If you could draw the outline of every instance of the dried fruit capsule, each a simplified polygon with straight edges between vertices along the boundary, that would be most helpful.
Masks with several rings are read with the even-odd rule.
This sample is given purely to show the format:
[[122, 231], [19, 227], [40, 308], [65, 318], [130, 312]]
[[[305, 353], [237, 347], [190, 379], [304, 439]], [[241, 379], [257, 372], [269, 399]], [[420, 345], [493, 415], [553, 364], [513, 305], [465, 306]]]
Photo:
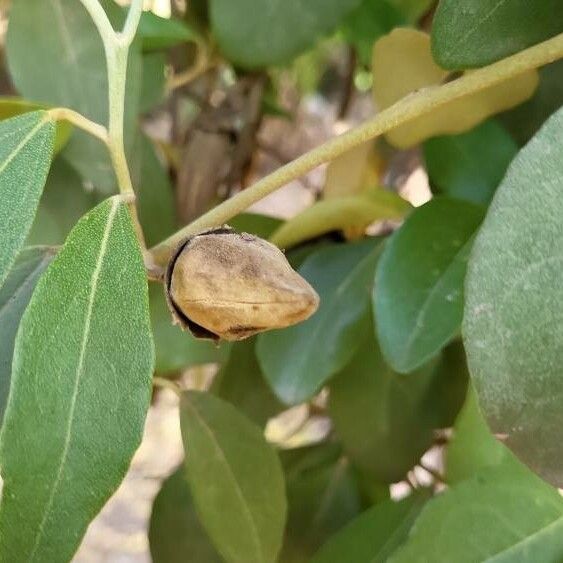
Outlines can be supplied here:
[[292, 269], [284, 255], [276, 246], [253, 235], [239, 234], [227, 226], [190, 237], [180, 245], [168, 266], [165, 283], [168, 303], [175, 318], [183, 328], [188, 328], [196, 337], [231, 340], [240, 340], [266, 330], [290, 326], [309, 318], [318, 309], [319, 297], [312, 287]]

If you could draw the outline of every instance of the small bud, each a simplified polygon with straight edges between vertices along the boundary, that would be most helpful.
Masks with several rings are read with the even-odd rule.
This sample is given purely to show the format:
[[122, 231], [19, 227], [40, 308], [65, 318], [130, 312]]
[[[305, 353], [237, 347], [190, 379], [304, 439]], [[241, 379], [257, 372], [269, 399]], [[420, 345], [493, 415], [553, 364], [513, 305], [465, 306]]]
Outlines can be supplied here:
[[292, 269], [284, 255], [277, 247], [264, 240], [249, 234], [239, 234], [227, 226], [199, 234], [189, 238], [181, 244], [168, 266], [166, 277], [166, 290], [168, 303], [175, 318], [183, 328], [188, 328], [196, 337], [236, 341], [270, 329], [283, 328], [300, 322], [310, 317], [318, 309], [319, 297], [312, 287]]

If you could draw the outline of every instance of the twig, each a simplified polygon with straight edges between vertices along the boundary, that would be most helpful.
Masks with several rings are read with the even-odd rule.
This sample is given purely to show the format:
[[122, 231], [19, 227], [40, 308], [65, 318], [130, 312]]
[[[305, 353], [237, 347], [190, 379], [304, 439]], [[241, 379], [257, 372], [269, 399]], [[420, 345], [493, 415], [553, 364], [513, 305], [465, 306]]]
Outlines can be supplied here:
[[158, 245], [151, 249], [155, 262], [161, 265], [166, 264], [173, 250], [181, 240], [188, 236], [225, 223], [258, 201], [290, 182], [298, 178], [322, 164], [332, 160], [347, 151], [396, 127], [428, 113], [452, 101], [488, 88], [531, 69], [548, 64], [563, 57], [563, 33], [548, 40], [488, 66], [469, 73], [458, 79], [443, 85], [427, 88], [407, 96], [358, 127], [328, 141], [260, 180], [250, 187], [214, 208]]

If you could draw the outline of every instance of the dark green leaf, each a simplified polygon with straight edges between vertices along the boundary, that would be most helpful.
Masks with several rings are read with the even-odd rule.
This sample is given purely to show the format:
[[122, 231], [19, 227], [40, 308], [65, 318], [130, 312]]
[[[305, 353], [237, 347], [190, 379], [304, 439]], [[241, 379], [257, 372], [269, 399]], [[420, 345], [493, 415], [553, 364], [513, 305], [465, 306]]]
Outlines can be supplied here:
[[555, 489], [550, 487], [519, 464], [511, 464], [483, 470], [472, 479], [461, 483], [427, 503], [411, 530], [407, 543], [391, 559], [392, 563], [451, 563], [469, 563], [485, 561], [499, 563], [532, 563], [536, 562], [555, 563], [563, 560], [563, 500]]
[[361, 468], [381, 481], [389, 483], [401, 480], [409, 469], [413, 467], [433, 442], [433, 429], [440, 425], [440, 390], [445, 378], [456, 376], [438, 369], [436, 362], [408, 376], [395, 373], [386, 365], [373, 337], [369, 336], [364, 338], [360, 349], [352, 361], [330, 385], [329, 411], [337, 434], [351, 459]]
[[192, 366], [213, 363], [222, 363], [227, 357], [230, 347], [224, 343], [217, 345], [208, 340], [198, 340], [188, 332], [184, 332], [177, 326], [172, 324], [172, 317], [165, 300], [162, 284], [151, 284], [149, 289], [151, 318], [156, 350], [156, 372], [161, 375], [172, 374]]
[[344, 16], [359, 5], [362, 0], [295, 0], [288, 2], [281, 0], [263, 0], [257, 3], [253, 0], [210, 0], [212, 29], [224, 53], [231, 61], [246, 67], [262, 67], [287, 62], [300, 53], [313, 46], [317, 39], [334, 31]]
[[285, 464], [289, 506], [288, 521], [283, 551], [280, 559], [281, 563], [306, 563], [325, 541], [361, 512], [362, 507], [360, 493], [352, 470], [348, 461], [341, 456], [340, 449], [330, 444], [300, 449], [289, 453], [294, 455], [285, 456]]
[[540, 128], [550, 115], [563, 106], [563, 59], [539, 69], [540, 81], [539, 86], [534, 96], [527, 102], [499, 116], [502, 122], [520, 146], [524, 145]]
[[194, 42], [199, 40], [198, 34], [183, 22], [177, 19], [160, 17], [149, 11], [144, 11], [141, 17], [138, 30], [138, 34], [142, 41], [142, 46], [144, 50], [153, 50], [170, 48], [182, 43], [190, 42]]
[[306, 260], [299, 272], [317, 291], [321, 299], [319, 310], [309, 320], [290, 328], [261, 335], [258, 339], [257, 354], [265, 376], [277, 396], [287, 404], [296, 404], [311, 398], [328, 379], [340, 370], [352, 357], [359, 344], [359, 337], [365, 332], [369, 317], [369, 296], [373, 283], [375, 265], [380, 253], [380, 241], [375, 238], [356, 244], [338, 245], [317, 251]]
[[441, 0], [433, 20], [432, 33], [432, 45], [434, 57], [440, 66], [451, 69], [479, 67], [503, 58], [542, 41], [563, 31], [563, 11], [559, 0], [510, 0], [465, 0], [461, 6], [459, 0]]
[[166, 72], [167, 58], [165, 53], [156, 52], [144, 54], [142, 58], [142, 76], [141, 95], [139, 111], [142, 113], [147, 113], [164, 100], [165, 96], [166, 82]]
[[466, 402], [455, 424], [453, 437], [448, 446], [446, 454], [447, 478], [448, 484], [453, 484], [472, 477], [480, 470], [486, 467], [495, 466], [513, 459], [509, 451], [496, 439], [492, 435], [485, 421], [478, 405], [475, 394], [472, 390], [468, 394]]
[[[12, 0], [7, 37], [6, 53], [12, 79], [17, 90], [28, 99], [56, 106], [70, 107], [97, 122], [105, 124], [108, 120], [107, 81], [105, 56], [100, 36], [89, 15], [81, 3], [74, 0]], [[78, 171], [99, 189], [107, 193], [115, 189], [115, 178], [106, 147], [96, 139], [81, 130], [75, 130], [73, 136], [63, 152], [65, 156]], [[126, 112], [126, 133], [127, 147], [131, 148], [138, 110], [141, 73], [140, 67], [141, 59], [139, 46], [136, 42], [130, 53], [127, 81]], [[107, 0], [103, 3], [113, 19], [122, 12], [114, 3]]]
[[283, 475], [280, 462], [273, 448], [267, 444], [260, 429], [228, 403], [208, 393], [184, 392], [181, 402], [181, 426], [184, 445], [187, 455], [185, 465], [194, 501], [204, 527], [220, 553], [228, 563], [273, 563], [276, 559], [281, 545], [286, 515], [286, 504]]
[[346, 561], [352, 561], [356, 563], [385, 563], [393, 552], [405, 541], [412, 526], [429, 497], [429, 493], [423, 489], [415, 492], [405, 499], [399, 502], [388, 500], [375, 506], [362, 514], [345, 527], [342, 531], [327, 542], [310, 562], [312, 563], [342, 563]]
[[54, 257], [54, 250], [46, 247], [34, 247], [23, 250], [18, 257], [3, 286], [0, 290], [0, 424], [3, 418], [10, 386], [13, 350], [17, 331], [21, 318], [30, 299], [38, 279]]
[[30, 233], [27, 239], [27, 245], [41, 244], [50, 245], [59, 245], [63, 244], [67, 236], [77, 221], [96, 204], [96, 194], [86, 190], [78, 173], [62, 158], [57, 158], [53, 163], [49, 173], [37, 213]]
[[4, 281], [31, 228], [50, 166], [55, 133], [55, 124], [43, 110], [29, 113], [0, 122], [0, 287]]
[[413, 212], [403, 225], [387, 242], [378, 265], [374, 294], [374, 304], [378, 336], [384, 356], [396, 371], [406, 373], [420, 366], [438, 353], [441, 349], [459, 330], [463, 313], [463, 288], [467, 262], [474, 235], [482, 220], [484, 212], [482, 208], [460, 200], [436, 198]]
[[470, 370], [482, 409], [494, 433], [505, 434], [507, 444], [518, 457], [549, 481], [563, 486], [563, 443], [559, 437], [563, 425], [561, 359], [563, 352], [563, 285], [561, 281], [563, 258], [559, 245], [563, 237], [561, 182], [563, 176], [562, 109], [555, 114], [514, 160], [492, 203], [484, 223], [476, 239], [468, 270], [464, 331]]
[[150, 331], [145, 267], [127, 208], [118, 198], [112, 198], [97, 207], [76, 225], [63, 248], [40, 280], [21, 322], [15, 346], [11, 390], [0, 438], [0, 456], [4, 485], [0, 507], [0, 561], [69, 561], [90, 522], [119, 485], [140, 442], [150, 399], [154, 353]]
[[269, 419], [281, 412], [283, 408], [268, 386], [263, 376], [255, 354], [255, 338], [235, 344], [232, 347], [227, 361], [214, 379], [212, 390], [216, 395], [231, 403], [244, 413], [258, 425], [263, 427]]
[[360, 62], [366, 66], [371, 66], [373, 45], [378, 38], [389, 32], [395, 27], [405, 24], [406, 20], [397, 7], [393, 6], [393, 1], [381, 0], [375, 2], [371, 0], [363, 0], [361, 4], [346, 17], [341, 28], [344, 38], [356, 48]]
[[229, 226], [239, 232], [247, 232], [263, 238], [268, 239], [270, 236], [283, 222], [282, 220], [274, 217], [253, 213], [242, 213], [229, 221]]
[[436, 137], [425, 142], [423, 148], [427, 171], [434, 191], [479, 204], [488, 204], [501, 181], [511, 161], [517, 153], [517, 146], [506, 130], [494, 121], [488, 121], [466, 133], [458, 135]]
[[153, 563], [218, 563], [222, 561], [216, 551], [199, 521], [183, 468], [180, 468], [164, 481], [162, 487], [153, 504], [149, 530], [150, 551]]
[[432, 6], [435, 0], [387, 0], [393, 5], [406, 17], [409, 22], [413, 23], [417, 22]]
[[139, 216], [147, 244], [151, 246], [161, 242], [176, 230], [175, 212], [173, 189], [167, 172], [160, 161], [151, 142], [140, 131], [136, 140], [136, 155], [133, 160], [132, 173], [137, 192]]

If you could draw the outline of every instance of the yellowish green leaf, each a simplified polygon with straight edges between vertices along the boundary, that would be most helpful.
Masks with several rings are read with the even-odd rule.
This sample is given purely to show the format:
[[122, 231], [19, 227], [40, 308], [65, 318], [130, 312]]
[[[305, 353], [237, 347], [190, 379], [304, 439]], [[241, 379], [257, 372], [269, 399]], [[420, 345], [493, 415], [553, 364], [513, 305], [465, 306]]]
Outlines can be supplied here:
[[[400, 148], [408, 148], [436, 135], [455, 134], [466, 131], [493, 115], [513, 107], [527, 100], [533, 95], [539, 80], [537, 70], [531, 70], [493, 86], [447, 103], [429, 114], [423, 115], [387, 133], [386, 138], [392, 144]], [[385, 109], [407, 95], [425, 88], [430, 88], [441, 84], [448, 80], [450, 72], [439, 67], [432, 58], [430, 43], [430, 36], [423, 32], [412, 29], [398, 28], [376, 42], [374, 47], [373, 68], [374, 98], [379, 109]]]
[[359, 194], [371, 186], [378, 185], [385, 164], [383, 156], [372, 141], [362, 144], [342, 154], [328, 165], [323, 195], [324, 199], [328, 199]]
[[296, 245], [301, 242], [317, 237], [331, 231], [345, 229], [353, 227], [363, 231], [367, 226], [376, 221], [383, 220], [401, 220], [410, 209], [410, 204], [394, 193], [380, 188], [376, 188], [359, 195], [340, 197], [318, 202], [278, 228], [270, 238], [271, 242], [282, 248], [288, 248]]

